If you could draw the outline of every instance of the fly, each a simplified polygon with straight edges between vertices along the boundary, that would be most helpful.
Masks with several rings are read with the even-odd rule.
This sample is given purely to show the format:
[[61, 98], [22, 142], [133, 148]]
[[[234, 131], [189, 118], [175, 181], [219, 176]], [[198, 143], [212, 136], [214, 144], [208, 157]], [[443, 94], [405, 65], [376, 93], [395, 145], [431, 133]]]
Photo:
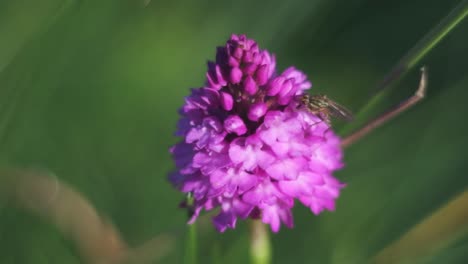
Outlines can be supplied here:
[[329, 124], [331, 124], [330, 117], [334, 117], [348, 122], [353, 120], [353, 115], [350, 110], [327, 97], [328, 96], [320, 94], [314, 95], [310, 95], [306, 94], [299, 97], [299, 102], [303, 105], [312, 113], [318, 116], [322, 120]]

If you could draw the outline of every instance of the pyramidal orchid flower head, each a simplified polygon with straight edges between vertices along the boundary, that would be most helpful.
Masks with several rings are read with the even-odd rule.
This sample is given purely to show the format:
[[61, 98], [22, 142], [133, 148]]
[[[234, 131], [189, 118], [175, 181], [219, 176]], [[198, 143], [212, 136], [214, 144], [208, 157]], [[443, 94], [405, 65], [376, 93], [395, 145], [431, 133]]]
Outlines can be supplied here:
[[343, 166], [340, 140], [326, 122], [300, 105], [298, 97], [306, 92], [311, 86], [305, 74], [293, 67], [288, 68], [279, 75], [276, 71], [275, 57], [265, 50], [261, 50], [256, 42], [243, 35], [232, 35], [225, 46], [217, 48], [216, 62], [209, 62], [205, 87], [193, 89], [180, 110], [180, 118], [176, 135], [181, 136], [182, 140], [170, 149], [177, 168], [169, 177], [172, 184], [182, 192], [190, 194], [193, 200], [190, 206], [191, 217], [188, 223], [193, 223], [202, 211], [218, 210], [218, 214], [213, 218], [214, 227], [222, 233], [228, 228], [235, 228], [237, 219], [259, 218], [275, 232], [279, 231], [281, 223], [289, 227], [293, 227], [293, 218], [291, 210], [296, 200], [308, 207], [315, 214], [335, 209], [335, 201], [344, 185], [334, 178], [332, 173]]

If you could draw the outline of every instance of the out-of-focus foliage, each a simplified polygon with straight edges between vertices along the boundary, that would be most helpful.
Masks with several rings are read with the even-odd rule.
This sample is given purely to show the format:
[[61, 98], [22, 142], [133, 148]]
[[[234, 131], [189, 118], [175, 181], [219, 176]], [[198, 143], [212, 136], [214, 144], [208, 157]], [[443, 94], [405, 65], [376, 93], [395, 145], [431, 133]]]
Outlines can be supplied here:
[[[89, 199], [99, 212], [115, 224], [130, 245], [135, 246], [163, 232], [172, 232], [177, 241], [164, 263], [181, 263], [186, 214], [177, 207], [182, 196], [169, 185], [165, 175], [174, 167], [167, 150], [173, 142], [177, 112], [189, 88], [203, 85], [206, 59], [214, 59], [215, 47], [222, 44], [232, 33], [245, 33], [276, 54], [280, 69], [292, 64], [305, 71], [313, 82], [313, 91], [325, 93], [356, 112], [371, 98], [379, 81], [408, 50], [459, 2], [454, 0], [375, 1], [367, 0], [337, 1], [314, 0], [272, 1], [216, 1], [84, 0], [0, 0], [0, 163], [4, 166], [48, 169]], [[305, 208], [295, 208], [295, 228], [273, 235], [274, 263], [364, 263], [467, 188], [468, 110], [468, 22], [464, 21], [422, 61], [429, 69], [429, 90], [427, 100], [346, 150], [346, 166], [337, 176], [348, 184], [339, 200], [336, 212], [314, 216]], [[10, 201], [0, 200], [0, 263], [80, 263], [79, 255], [72, 243], [49, 223], [28, 212], [13, 208]], [[246, 223], [240, 222], [237, 229], [221, 235], [203, 220], [199, 230], [200, 263], [244, 263], [248, 260], [248, 229]], [[466, 235], [458, 232], [442, 250], [424, 252], [417, 260], [425, 263], [465, 263], [468, 259]], [[411, 95], [417, 87], [419, 72], [415, 69], [387, 93], [380, 105], [363, 114], [373, 115]], [[468, 221], [460, 224], [460, 232], [468, 227]], [[458, 209], [466, 212], [468, 205]]]

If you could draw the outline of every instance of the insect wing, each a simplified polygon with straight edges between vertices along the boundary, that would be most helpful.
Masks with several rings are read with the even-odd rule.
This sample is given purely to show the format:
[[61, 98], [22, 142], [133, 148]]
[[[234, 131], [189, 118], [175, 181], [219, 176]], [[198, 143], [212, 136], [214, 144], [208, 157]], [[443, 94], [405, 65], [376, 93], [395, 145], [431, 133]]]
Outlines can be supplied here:
[[349, 122], [350, 120], [351, 122], [354, 118], [352, 112], [343, 106], [329, 99], [328, 100], [328, 106], [327, 108], [331, 116], [332, 115], [333, 116]]

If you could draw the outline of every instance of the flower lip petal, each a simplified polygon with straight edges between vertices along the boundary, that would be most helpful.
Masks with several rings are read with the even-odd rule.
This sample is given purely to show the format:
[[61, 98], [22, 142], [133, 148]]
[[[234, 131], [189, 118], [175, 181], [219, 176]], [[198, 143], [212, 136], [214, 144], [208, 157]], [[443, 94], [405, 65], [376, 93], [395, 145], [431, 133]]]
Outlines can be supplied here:
[[266, 114], [268, 108], [266, 104], [262, 102], [261, 103], [257, 103], [252, 105], [251, 106], [248, 113], [248, 118], [252, 121], [257, 121]]
[[247, 128], [245, 124], [241, 118], [239, 116], [235, 115], [231, 115], [227, 117], [224, 122], [224, 126], [225, 130], [229, 133], [234, 133], [240, 136], [241, 135], [245, 134], [247, 132]]

